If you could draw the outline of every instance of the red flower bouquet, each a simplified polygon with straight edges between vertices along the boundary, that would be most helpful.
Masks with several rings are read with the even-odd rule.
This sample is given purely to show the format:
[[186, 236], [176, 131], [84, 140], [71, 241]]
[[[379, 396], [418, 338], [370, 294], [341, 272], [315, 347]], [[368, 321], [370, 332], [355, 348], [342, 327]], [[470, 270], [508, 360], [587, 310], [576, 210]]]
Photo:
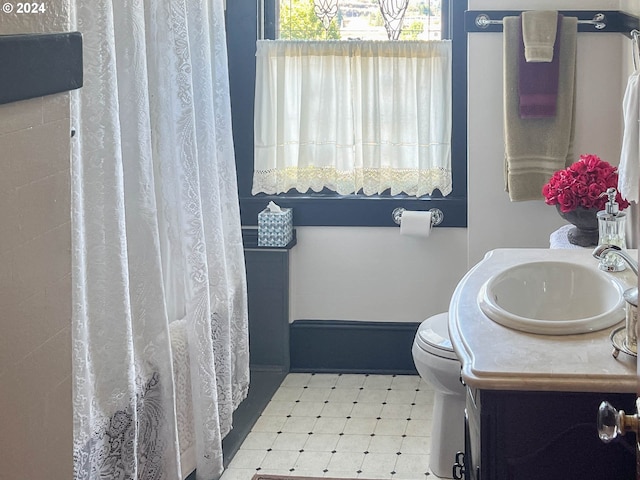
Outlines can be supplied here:
[[[603, 210], [607, 201], [606, 195], [602, 195], [610, 186], [617, 189], [618, 179], [617, 168], [602, 160], [596, 155], [581, 155], [580, 160], [563, 170], [555, 172], [547, 184], [543, 186], [542, 192], [548, 205], [557, 205], [561, 212], [566, 213], [579, 208]], [[630, 204], [617, 192], [616, 201], [619, 205], [620, 210], [627, 208]]]

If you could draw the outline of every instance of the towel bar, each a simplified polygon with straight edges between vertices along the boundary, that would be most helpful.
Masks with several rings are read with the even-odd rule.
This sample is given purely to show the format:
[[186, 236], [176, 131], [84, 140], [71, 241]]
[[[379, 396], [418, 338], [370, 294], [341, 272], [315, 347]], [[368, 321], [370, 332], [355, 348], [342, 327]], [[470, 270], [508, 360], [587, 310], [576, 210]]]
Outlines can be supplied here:
[[[580, 24], [593, 25], [596, 29], [601, 30], [605, 29], [607, 25], [607, 20], [605, 15], [601, 13], [596, 13], [592, 20], [578, 20], [577, 23]], [[483, 29], [488, 27], [491, 25], [502, 25], [503, 21], [502, 19], [498, 20], [492, 20], [488, 14], [483, 13], [476, 16], [474, 24], [478, 27]]]
[[[605, 33], [621, 33], [630, 38], [632, 29], [640, 29], [640, 18], [618, 10], [558, 10], [558, 13], [568, 17], [576, 17], [578, 21], [578, 32]], [[469, 33], [494, 32], [502, 31], [503, 18], [509, 16], [519, 16], [524, 10], [466, 10], [464, 14], [465, 20], [465, 32]]]

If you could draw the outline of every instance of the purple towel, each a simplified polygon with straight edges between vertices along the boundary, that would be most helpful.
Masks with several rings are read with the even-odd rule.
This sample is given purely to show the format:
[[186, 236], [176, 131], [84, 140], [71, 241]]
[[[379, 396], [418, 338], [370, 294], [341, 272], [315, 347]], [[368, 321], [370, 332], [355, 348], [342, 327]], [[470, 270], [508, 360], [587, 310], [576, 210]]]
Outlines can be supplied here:
[[520, 118], [547, 118], [556, 116], [556, 104], [558, 88], [560, 43], [562, 19], [562, 15], [558, 13], [557, 30], [554, 46], [553, 58], [551, 62], [527, 62], [524, 53], [524, 43], [522, 39], [522, 25], [520, 21], [519, 73], [519, 104]]

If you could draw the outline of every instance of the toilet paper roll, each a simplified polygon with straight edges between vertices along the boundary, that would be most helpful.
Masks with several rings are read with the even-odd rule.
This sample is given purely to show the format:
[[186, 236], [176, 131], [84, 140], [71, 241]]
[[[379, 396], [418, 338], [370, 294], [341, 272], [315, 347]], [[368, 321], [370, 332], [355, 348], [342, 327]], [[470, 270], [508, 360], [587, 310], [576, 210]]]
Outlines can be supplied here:
[[430, 235], [432, 227], [432, 214], [428, 211], [403, 211], [400, 224], [400, 234], [403, 235], [423, 237], [427, 237]]

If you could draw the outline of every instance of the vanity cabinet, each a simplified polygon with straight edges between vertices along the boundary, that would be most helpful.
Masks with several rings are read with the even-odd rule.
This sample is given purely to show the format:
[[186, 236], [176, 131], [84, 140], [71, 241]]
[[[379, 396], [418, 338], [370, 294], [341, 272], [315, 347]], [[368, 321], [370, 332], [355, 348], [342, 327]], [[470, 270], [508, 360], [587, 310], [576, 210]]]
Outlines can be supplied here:
[[598, 437], [596, 422], [597, 408], [604, 399], [626, 411], [635, 411], [635, 394], [575, 393], [571, 392], [515, 391], [482, 390], [467, 387], [465, 430], [464, 478], [468, 480], [567, 480], [571, 479], [616, 480], [635, 479], [635, 437], [631, 435], [609, 444], [602, 443]]

